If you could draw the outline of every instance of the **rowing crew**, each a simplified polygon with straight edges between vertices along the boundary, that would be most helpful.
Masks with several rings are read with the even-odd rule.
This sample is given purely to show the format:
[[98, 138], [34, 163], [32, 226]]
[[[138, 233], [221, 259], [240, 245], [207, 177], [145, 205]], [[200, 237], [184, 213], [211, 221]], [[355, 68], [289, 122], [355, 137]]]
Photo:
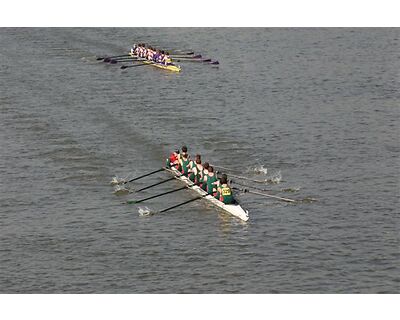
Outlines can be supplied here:
[[156, 49], [149, 46], [147, 48], [144, 43], [136, 45], [135, 43], [131, 49], [131, 54], [135, 55], [141, 58], [147, 59], [147, 60], [166, 65], [170, 65], [172, 64], [172, 60], [168, 52], [166, 52], [163, 50]]
[[183, 146], [180, 153], [179, 150], [173, 152], [167, 160], [167, 167], [174, 167], [183, 175], [187, 177], [195, 184], [199, 186], [210, 195], [214, 196], [217, 199], [225, 204], [231, 204], [235, 203], [232, 190], [228, 183], [227, 175], [223, 173], [219, 180], [218, 179], [213, 167], [207, 161], [202, 165], [201, 155], [197, 154], [195, 160], [191, 160], [188, 154], [187, 147]]

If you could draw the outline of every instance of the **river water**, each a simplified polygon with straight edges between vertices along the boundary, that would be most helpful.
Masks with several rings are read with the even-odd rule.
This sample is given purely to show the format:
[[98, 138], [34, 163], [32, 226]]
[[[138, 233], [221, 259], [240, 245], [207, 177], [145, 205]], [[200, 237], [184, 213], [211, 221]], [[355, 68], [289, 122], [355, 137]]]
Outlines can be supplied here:
[[[0, 188], [0, 293], [399, 293], [399, 192], [400, 188], [399, 73], [399, 29], [282, 29], [94, 28], [2, 29], [0, 33]], [[134, 177], [159, 168], [170, 150], [188, 144], [190, 154], [200, 153], [210, 163], [237, 170], [233, 174], [279, 182], [262, 185], [250, 181], [250, 186], [270, 189], [270, 193], [293, 199], [317, 199], [292, 204], [252, 194], [237, 194], [242, 206], [250, 211], [250, 220], [245, 223], [199, 201], [159, 214], [141, 217], [138, 205], [126, 205], [125, 200], [149, 196], [181, 186], [178, 182], [169, 182], [136, 195], [116, 196], [109, 182], [114, 175]], [[176, 74], [148, 66], [127, 69], [97, 61], [96, 56], [124, 54], [134, 42], [144, 42], [163, 48], [189, 50], [220, 61], [219, 67], [181, 61], [182, 73]], [[195, 197], [188, 191], [181, 191], [143, 203], [150, 209], [157, 210]], [[139, 188], [168, 178], [164, 172], [133, 183], [132, 187]]]

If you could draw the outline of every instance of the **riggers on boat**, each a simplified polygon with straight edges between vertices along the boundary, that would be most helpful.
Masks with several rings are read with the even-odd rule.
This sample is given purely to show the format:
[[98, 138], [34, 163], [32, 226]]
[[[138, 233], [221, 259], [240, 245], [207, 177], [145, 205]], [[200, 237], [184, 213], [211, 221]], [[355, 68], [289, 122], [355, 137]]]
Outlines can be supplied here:
[[131, 52], [130, 51], [129, 55], [138, 59], [138, 61], [142, 62], [146, 64], [150, 64], [155, 67], [174, 72], [180, 72], [181, 70], [180, 66], [172, 64], [166, 65], [159, 63], [147, 60], [148, 59], [138, 57], [138, 56]]
[[165, 168], [165, 170], [173, 175], [177, 180], [181, 181], [186, 184], [188, 188], [196, 192], [203, 197], [203, 198], [219, 208], [232, 215], [244, 221], [249, 221], [249, 216], [248, 211], [243, 209], [239, 204], [225, 204], [215, 198], [211, 195], [207, 195], [207, 192], [200, 187], [194, 184], [190, 179], [183, 175], [176, 169], [172, 167], [173, 168]]

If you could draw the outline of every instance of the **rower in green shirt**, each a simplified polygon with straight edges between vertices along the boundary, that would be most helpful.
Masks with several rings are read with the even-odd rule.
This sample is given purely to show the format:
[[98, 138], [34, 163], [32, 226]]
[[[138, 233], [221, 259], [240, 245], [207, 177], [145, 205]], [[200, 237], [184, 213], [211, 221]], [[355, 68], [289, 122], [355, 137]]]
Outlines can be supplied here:
[[199, 184], [200, 182], [201, 173], [203, 169], [203, 167], [201, 161], [201, 155], [197, 154], [195, 157], [195, 160], [190, 162], [189, 167], [189, 179], [196, 184]]
[[178, 156], [178, 160], [179, 164], [178, 169], [181, 173], [182, 175], [187, 176], [188, 176], [190, 167], [189, 165], [191, 161], [187, 151], [187, 147], [186, 146], [182, 146], [180, 154]]
[[218, 181], [216, 176], [214, 172], [214, 168], [211, 166], [209, 166], [207, 175], [204, 176], [204, 180], [206, 184], [206, 189], [207, 193], [214, 196], [215, 195], [216, 187], [215, 183]]
[[207, 189], [206, 177], [208, 174], [209, 163], [207, 162], [206, 161], [203, 165], [203, 169], [201, 173], [200, 179], [199, 180], [200, 186], [205, 192]]
[[222, 174], [219, 185], [217, 189], [217, 193], [216, 197], [217, 199], [225, 204], [232, 204], [234, 201], [232, 190], [229, 186], [227, 180], [227, 176], [226, 174]]

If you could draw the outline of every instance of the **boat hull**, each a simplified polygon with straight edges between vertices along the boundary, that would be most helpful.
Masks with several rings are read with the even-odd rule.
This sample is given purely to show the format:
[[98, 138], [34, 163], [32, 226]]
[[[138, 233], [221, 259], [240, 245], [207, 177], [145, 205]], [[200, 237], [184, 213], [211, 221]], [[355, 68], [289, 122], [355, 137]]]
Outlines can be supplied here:
[[215, 198], [211, 195], [205, 195], [208, 193], [198, 186], [194, 185], [194, 183], [189, 179], [181, 174], [177, 169], [173, 168], [165, 168], [168, 172], [175, 176], [176, 179], [181, 181], [187, 185], [189, 189], [190, 189], [202, 196], [204, 196], [204, 199], [207, 200], [214, 205], [228, 213], [244, 221], [249, 221], [249, 216], [248, 211], [243, 209], [239, 204], [225, 204]]

